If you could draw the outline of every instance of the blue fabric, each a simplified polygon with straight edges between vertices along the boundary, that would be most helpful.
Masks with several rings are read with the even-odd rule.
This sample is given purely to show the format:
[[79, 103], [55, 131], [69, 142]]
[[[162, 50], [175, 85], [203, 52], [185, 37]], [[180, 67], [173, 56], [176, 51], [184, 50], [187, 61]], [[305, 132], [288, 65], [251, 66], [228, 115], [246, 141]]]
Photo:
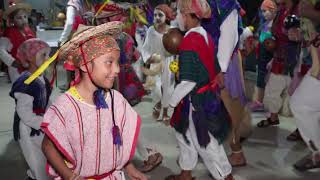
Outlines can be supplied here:
[[[209, 4], [210, 5], [212, 14], [210, 19], [205, 19], [202, 21], [202, 25], [205, 29], [213, 37], [215, 45], [215, 47], [218, 47], [218, 42], [220, 35], [220, 27], [221, 25], [228, 16], [234, 9], [238, 9], [238, 13], [240, 10], [240, 6], [237, 0], [208, 0]], [[238, 26], [239, 36], [242, 32], [242, 21], [240, 15], [239, 18]]]

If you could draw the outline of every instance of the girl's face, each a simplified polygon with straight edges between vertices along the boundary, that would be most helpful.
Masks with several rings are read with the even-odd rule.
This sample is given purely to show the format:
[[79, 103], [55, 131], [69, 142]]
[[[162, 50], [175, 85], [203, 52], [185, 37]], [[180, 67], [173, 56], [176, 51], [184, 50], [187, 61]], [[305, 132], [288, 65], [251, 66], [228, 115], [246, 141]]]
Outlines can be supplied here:
[[276, 14], [272, 12], [272, 11], [264, 9], [262, 9], [262, 14], [267, 21], [270, 21], [274, 19], [275, 15]]
[[166, 17], [165, 13], [162, 11], [158, 9], [155, 9], [154, 14], [154, 24], [161, 24], [165, 23]]
[[[91, 72], [91, 76], [93, 79], [94, 83], [95, 83], [99, 86], [105, 89], [109, 89], [113, 87], [114, 81], [118, 76], [118, 74], [120, 71], [119, 63], [120, 51], [116, 50], [113, 50], [97, 58], [90, 63], [88, 65], [89, 71]], [[85, 68], [81, 65], [81, 69], [86, 72]]]
[[28, 25], [28, 13], [24, 10], [18, 10], [16, 14], [14, 15], [13, 20], [13, 21], [15, 25], [16, 26], [20, 28], [24, 27], [24, 26]]

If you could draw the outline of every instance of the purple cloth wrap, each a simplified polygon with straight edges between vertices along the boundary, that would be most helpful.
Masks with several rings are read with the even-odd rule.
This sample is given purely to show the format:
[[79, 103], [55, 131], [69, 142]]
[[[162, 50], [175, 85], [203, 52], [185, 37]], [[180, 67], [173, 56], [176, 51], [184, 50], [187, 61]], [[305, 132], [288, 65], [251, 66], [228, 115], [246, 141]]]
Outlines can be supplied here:
[[238, 98], [239, 96], [241, 104], [244, 105], [247, 103], [247, 99], [245, 95], [243, 82], [241, 78], [242, 77], [241, 74], [239, 63], [239, 59], [236, 51], [234, 53], [231, 58], [232, 58], [230, 62], [226, 74], [225, 72], [224, 81], [225, 87], [229, 93], [232, 98]]

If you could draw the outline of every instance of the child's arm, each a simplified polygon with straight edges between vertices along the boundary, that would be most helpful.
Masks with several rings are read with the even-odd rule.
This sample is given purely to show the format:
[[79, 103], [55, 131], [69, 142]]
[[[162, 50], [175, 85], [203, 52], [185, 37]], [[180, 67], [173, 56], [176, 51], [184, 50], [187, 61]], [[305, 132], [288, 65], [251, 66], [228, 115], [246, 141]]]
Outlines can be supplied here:
[[14, 95], [17, 101], [16, 104], [16, 111], [18, 115], [20, 118], [21, 122], [30, 127], [34, 129], [39, 130], [42, 122], [43, 117], [42, 116], [38, 116], [34, 113], [33, 112], [33, 102], [34, 98], [32, 96], [22, 93], [14, 93]]
[[[43, 152], [50, 164], [61, 177], [66, 180], [73, 179], [77, 176], [77, 175], [73, 173], [71, 169], [69, 169], [65, 163], [64, 159], [60, 152], [58, 151], [56, 147], [49, 138], [45, 135], [45, 136], [42, 143], [42, 150]], [[79, 180], [82, 178], [78, 178]]]

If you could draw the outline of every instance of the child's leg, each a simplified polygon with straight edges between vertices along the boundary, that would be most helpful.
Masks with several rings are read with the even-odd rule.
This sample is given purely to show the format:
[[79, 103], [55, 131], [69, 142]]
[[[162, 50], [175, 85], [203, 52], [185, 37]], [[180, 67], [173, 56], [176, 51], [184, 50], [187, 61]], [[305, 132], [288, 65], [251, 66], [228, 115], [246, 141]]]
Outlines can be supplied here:
[[[215, 179], [224, 179], [228, 177], [228, 176], [232, 174], [232, 167], [228, 159], [223, 146], [222, 144], [219, 145], [216, 139], [212, 136], [211, 137], [211, 141], [206, 148], [202, 148], [198, 145], [197, 144], [197, 149], [204, 162], [210, 173]], [[193, 139], [197, 138], [196, 135]]]
[[162, 104], [161, 106], [161, 101], [160, 101], [158, 102], [157, 102], [153, 109], [153, 116], [157, 121], [160, 115]]
[[[197, 151], [202, 158], [211, 175], [216, 179], [224, 179], [228, 177], [231, 173], [232, 172], [232, 168], [231, 164], [230, 164], [224, 149], [223, 145], [218, 143], [218, 142], [210, 133], [210, 142], [207, 146], [206, 148], [200, 147], [198, 143], [197, 135], [195, 127], [192, 119], [190, 117], [189, 128], [190, 135], [190, 140], [193, 144], [193, 148], [196, 148]], [[185, 158], [190, 158], [190, 156], [189, 156]]]
[[240, 139], [239, 128], [244, 116], [244, 108], [241, 103], [239, 98], [233, 99], [226, 90], [222, 90], [224, 91], [221, 91], [221, 97], [228, 112], [232, 120], [232, 131], [231, 135], [229, 139], [229, 143], [232, 150], [232, 153], [230, 157], [230, 161], [233, 166], [242, 166], [246, 164], [246, 160], [244, 155], [242, 151], [242, 148], [240, 143]]
[[43, 134], [42, 134], [38, 136], [36, 135], [32, 137], [30, 137], [30, 133], [31, 131], [30, 127], [28, 127], [20, 123], [20, 132], [21, 138], [19, 141], [20, 146], [23, 154], [33, 176], [38, 180], [49, 180], [49, 178], [46, 173], [45, 166], [46, 168], [46, 159], [43, 153], [42, 154], [41, 146], [43, 138]]
[[267, 120], [263, 120], [258, 123], [258, 127], [267, 127], [271, 125], [275, 125], [279, 124], [279, 121], [278, 114], [282, 106], [283, 101], [281, 95], [283, 92], [287, 87], [286, 76], [282, 75], [278, 75], [271, 73], [270, 76], [268, 83], [267, 83], [265, 91], [264, 104], [271, 114], [271, 115]]
[[[191, 134], [191, 127], [189, 124], [189, 128], [187, 131], [185, 135], [185, 137], [181, 134], [177, 132], [176, 133], [176, 137], [179, 147], [179, 154], [178, 165], [179, 165], [181, 169], [181, 173], [178, 175], [171, 175], [166, 178], [166, 180], [191, 180], [192, 178], [192, 170], [196, 167], [198, 160], [198, 152], [195, 144], [194, 143], [193, 138]], [[192, 117], [192, 108], [190, 105], [190, 112], [189, 117], [190, 121], [189, 122], [193, 124]], [[188, 142], [185, 142], [187, 138]]]
[[166, 180], [189, 180], [193, 179], [192, 176], [192, 170], [196, 167], [198, 160], [198, 153], [191, 139], [190, 135], [190, 131], [188, 130], [186, 134], [187, 139], [189, 140], [189, 144], [186, 142], [182, 134], [176, 132], [176, 137], [179, 147], [180, 152], [179, 154], [179, 158], [177, 162], [181, 169], [181, 170], [180, 174], [176, 175], [171, 175], [166, 178]]

